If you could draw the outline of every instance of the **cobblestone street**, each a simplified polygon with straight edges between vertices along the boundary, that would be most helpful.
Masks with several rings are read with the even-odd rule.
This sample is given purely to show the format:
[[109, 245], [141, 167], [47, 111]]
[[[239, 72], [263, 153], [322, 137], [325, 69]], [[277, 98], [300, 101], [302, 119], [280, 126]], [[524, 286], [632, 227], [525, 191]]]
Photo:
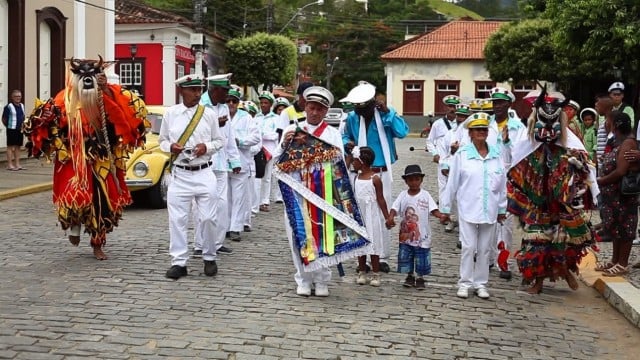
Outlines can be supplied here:
[[[167, 211], [136, 208], [127, 209], [119, 227], [107, 237], [107, 261], [95, 261], [85, 233], [79, 248], [72, 247], [56, 222], [50, 191], [3, 200], [0, 205], [4, 219], [0, 224], [0, 270], [4, 277], [0, 283], [0, 358], [33, 359], [154, 359], [162, 357], [177, 359], [347, 359], [358, 358], [493, 359], [624, 359], [638, 356], [622, 354], [611, 335], [603, 333], [597, 324], [622, 318], [593, 289], [583, 286], [575, 293], [562, 282], [546, 288], [541, 295], [531, 296], [522, 291], [519, 275], [509, 282], [498, 278], [496, 270], [491, 273], [489, 301], [473, 296], [465, 300], [455, 297], [458, 268], [457, 232], [447, 235], [432, 217], [434, 237], [432, 250], [433, 274], [427, 278], [427, 291], [402, 288], [403, 275], [393, 272], [383, 277], [381, 288], [355, 285], [355, 260], [345, 264], [347, 276], [341, 279], [334, 270], [329, 298], [296, 297], [291, 257], [284, 231], [282, 205], [271, 204], [272, 211], [255, 216], [252, 233], [243, 233], [242, 242], [227, 242], [234, 254], [218, 256], [219, 274], [213, 278], [204, 276], [201, 258], [189, 260], [189, 276], [176, 281], [163, 277], [170, 264]], [[394, 167], [394, 196], [405, 187], [400, 175], [407, 164], [419, 163], [427, 174], [423, 185], [437, 199], [435, 165], [423, 150], [424, 139], [410, 138], [396, 142], [400, 160]], [[640, 332], [634, 327], [628, 335], [638, 340]], [[394, 231], [391, 248], [398, 249]], [[395, 268], [395, 254], [390, 264]]]

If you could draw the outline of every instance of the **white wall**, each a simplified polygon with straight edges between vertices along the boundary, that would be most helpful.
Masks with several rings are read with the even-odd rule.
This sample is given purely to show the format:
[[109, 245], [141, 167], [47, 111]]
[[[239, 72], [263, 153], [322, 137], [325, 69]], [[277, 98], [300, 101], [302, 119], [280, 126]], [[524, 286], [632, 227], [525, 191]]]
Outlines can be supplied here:
[[387, 71], [388, 99], [392, 99], [392, 104], [400, 114], [403, 112], [403, 80], [424, 80], [423, 98], [425, 114], [434, 110], [435, 106], [434, 102], [435, 96], [435, 80], [453, 80], [460, 81], [460, 95], [463, 99], [470, 100], [475, 98], [475, 81], [490, 81], [489, 75], [483, 61], [458, 61], [401, 62], [389, 63], [386, 65]]

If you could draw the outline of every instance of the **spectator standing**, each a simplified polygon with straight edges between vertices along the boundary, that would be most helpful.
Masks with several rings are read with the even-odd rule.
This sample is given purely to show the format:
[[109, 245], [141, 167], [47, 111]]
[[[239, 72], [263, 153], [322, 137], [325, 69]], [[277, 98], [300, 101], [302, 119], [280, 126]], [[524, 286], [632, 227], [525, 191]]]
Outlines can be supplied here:
[[[351, 90], [346, 97], [339, 101], [353, 104], [355, 110], [348, 114], [345, 127], [342, 136], [346, 152], [350, 153], [354, 146], [368, 146], [377, 154], [383, 156], [377, 156], [371, 168], [374, 173], [379, 173], [382, 179], [385, 199], [387, 203], [391, 203], [391, 192], [393, 179], [392, 172], [392, 165], [397, 159], [397, 154], [394, 139], [405, 138], [409, 131], [409, 127], [403, 118], [397, 113], [393, 107], [388, 106], [383, 102], [375, 100], [376, 90], [374, 85], [362, 80], [358, 85]], [[385, 241], [386, 245], [380, 256], [380, 270], [388, 273], [390, 269], [387, 263], [390, 254], [389, 241]], [[384, 237], [389, 238], [388, 230]]]
[[22, 133], [22, 125], [25, 119], [25, 111], [24, 104], [22, 104], [22, 94], [20, 90], [13, 90], [11, 93], [11, 98], [9, 103], [4, 108], [2, 115], [2, 122], [6, 129], [6, 139], [7, 149], [6, 153], [7, 159], [7, 170], [12, 171], [16, 171], [25, 169], [20, 164], [20, 149], [24, 142], [24, 137]]
[[445, 216], [439, 211], [436, 203], [428, 191], [421, 188], [422, 183], [425, 176], [419, 165], [408, 165], [402, 176], [408, 188], [399, 194], [393, 203], [386, 224], [390, 228], [395, 226], [395, 217], [399, 215], [402, 219], [399, 233], [398, 272], [407, 274], [403, 287], [414, 287], [418, 290], [425, 290], [424, 276], [431, 274], [431, 228], [429, 222], [429, 214], [438, 217], [441, 221], [445, 220]]

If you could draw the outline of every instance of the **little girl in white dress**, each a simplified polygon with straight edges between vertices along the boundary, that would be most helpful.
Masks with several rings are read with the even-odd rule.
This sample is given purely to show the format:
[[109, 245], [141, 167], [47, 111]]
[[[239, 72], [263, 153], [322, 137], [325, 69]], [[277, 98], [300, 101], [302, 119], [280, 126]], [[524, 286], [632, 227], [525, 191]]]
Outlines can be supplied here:
[[[389, 215], [386, 202], [383, 193], [383, 185], [380, 176], [371, 169], [371, 165], [375, 158], [375, 154], [371, 148], [367, 147], [355, 147], [352, 151], [353, 162], [352, 163], [353, 167], [358, 173], [355, 179], [354, 191], [356, 200], [360, 209], [363, 221], [369, 236], [369, 240], [373, 245], [373, 253], [370, 254], [371, 260], [371, 268], [373, 273], [369, 283], [373, 286], [380, 286], [379, 263], [379, 257], [383, 248], [383, 242], [388, 240], [383, 237], [385, 226], [385, 222]], [[358, 258], [359, 269], [356, 284], [363, 285], [367, 283], [366, 272], [366, 255]]]

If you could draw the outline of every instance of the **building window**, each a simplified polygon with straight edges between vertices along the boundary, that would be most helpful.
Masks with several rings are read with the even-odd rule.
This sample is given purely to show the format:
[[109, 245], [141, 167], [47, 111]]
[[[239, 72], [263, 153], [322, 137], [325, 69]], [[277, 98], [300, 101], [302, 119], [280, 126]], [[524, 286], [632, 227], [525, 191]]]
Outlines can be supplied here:
[[405, 91], [410, 92], [417, 92], [422, 91], [422, 84], [420, 83], [405, 83]]
[[122, 61], [119, 65], [119, 70], [120, 82], [123, 86], [132, 87], [138, 87], [142, 85], [142, 63], [136, 62], [132, 62], [122, 63]]
[[179, 63], [177, 66], [177, 78], [180, 78], [185, 75], [185, 67], [184, 65]]
[[453, 92], [457, 93], [458, 91], [458, 83], [438, 83], [437, 86], [437, 91], [440, 92]]
[[482, 99], [491, 97], [490, 96], [490, 91], [494, 86], [495, 88], [495, 83], [493, 82], [482, 82], [478, 81], [476, 83], [475, 98]]
[[530, 81], [524, 81], [514, 85], [513, 91], [516, 92], [527, 92], [532, 91], [536, 89], [536, 85], [534, 82]]

